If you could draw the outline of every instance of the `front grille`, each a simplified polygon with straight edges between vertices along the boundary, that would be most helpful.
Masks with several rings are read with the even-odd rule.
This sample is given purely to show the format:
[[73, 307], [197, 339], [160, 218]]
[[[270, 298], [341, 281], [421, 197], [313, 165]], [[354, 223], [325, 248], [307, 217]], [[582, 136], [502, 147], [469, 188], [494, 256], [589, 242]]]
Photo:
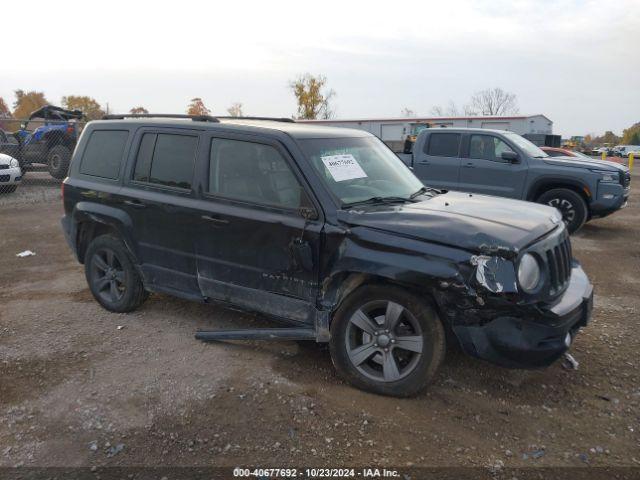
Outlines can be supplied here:
[[0, 170], [6, 170], [10, 168], [8, 164], [2, 164], [4, 165], [0, 165]]
[[554, 295], [563, 290], [567, 286], [570, 279], [572, 266], [572, 254], [570, 241], [568, 235], [563, 241], [554, 247], [547, 250], [545, 253], [549, 274], [549, 280], [550, 294]]
[[10, 180], [10, 175], [0, 175], [0, 182], [9, 182]]

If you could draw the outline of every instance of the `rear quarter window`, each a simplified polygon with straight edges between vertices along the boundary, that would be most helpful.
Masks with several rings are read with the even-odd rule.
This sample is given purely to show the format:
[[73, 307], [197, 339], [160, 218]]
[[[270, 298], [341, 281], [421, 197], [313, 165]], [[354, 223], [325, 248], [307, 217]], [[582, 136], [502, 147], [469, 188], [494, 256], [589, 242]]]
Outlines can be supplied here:
[[461, 135], [456, 133], [431, 133], [428, 139], [427, 145], [425, 145], [424, 153], [431, 156], [454, 157], [458, 157], [459, 153], [460, 141]]
[[125, 146], [128, 138], [129, 132], [125, 130], [94, 130], [91, 134], [84, 151], [79, 170], [81, 174], [110, 179], [117, 179], [119, 174], [120, 167], [122, 163]]

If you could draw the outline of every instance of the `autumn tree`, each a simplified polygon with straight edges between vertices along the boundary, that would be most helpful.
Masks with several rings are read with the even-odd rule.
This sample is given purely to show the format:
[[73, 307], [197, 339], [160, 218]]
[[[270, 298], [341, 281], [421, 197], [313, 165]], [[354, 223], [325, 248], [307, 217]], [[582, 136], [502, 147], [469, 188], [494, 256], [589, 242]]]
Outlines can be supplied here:
[[4, 122], [1, 120], [8, 119], [12, 118], [11, 112], [8, 106], [2, 97], [0, 97], [0, 129], [7, 130], [11, 130], [11, 121]]
[[212, 111], [206, 107], [202, 99], [197, 97], [191, 99], [190, 103], [187, 110], [187, 114], [192, 115], [209, 115]]
[[621, 137], [618, 136], [611, 131], [606, 131], [603, 135], [599, 136], [592, 137], [592, 143], [597, 145], [608, 144], [614, 146], [620, 143]]
[[314, 76], [306, 72], [295, 80], [290, 82], [289, 86], [296, 98], [298, 107], [297, 110], [298, 118], [305, 119], [316, 119], [319, 117], [323, 119], [330, 119], [333, 115], [330, 105], [331, 99], [335, 96], [335, 92], [331, 89], [326, 88], [327, 79], [323, 75]]
[[238, 102], [234, 102], [227, 110], [230, 116], [237, 117], [243, 117], [243, 104]]
[[13, 117], [19, 119], [26, 119], [34, 111], [48, 104], [49, 104], [43, 92], [32, 91], [26, 92], [23, 90], [19, 89], [14, 91], [16, 99], [13, 106], [14, 108]]
[[517, 103], [517, 98], [515, 94], [507, 92], [498, 87], [487, 89], [477, 92], [472, 96], [470, 104], [472, 109], [479, 115], [486, 116], [499, 116], [513, 114], [517, 114], [519, 110]]
[[130, 109], [129, 113], [132, 114], [148, 114], [149, 112], [147, 109], [141, 106], [137, 106]]
[[2, 97], [0, 97], [0, 118], [11, 118], [11, 112], [8, 106]]
[[623, 131], [622, 143], [628, 145], [640, 145], [640, 122], [638, 122]]
[[70, 95], [68, 96], [63, 96], [61, 102], [63, 107], [70, 110], [79, 110], [83, 113], [87, 120], [96, 120], [102, 118], [105, 114], [104, 110], [96, 100], [88, 96], [82, 96]]

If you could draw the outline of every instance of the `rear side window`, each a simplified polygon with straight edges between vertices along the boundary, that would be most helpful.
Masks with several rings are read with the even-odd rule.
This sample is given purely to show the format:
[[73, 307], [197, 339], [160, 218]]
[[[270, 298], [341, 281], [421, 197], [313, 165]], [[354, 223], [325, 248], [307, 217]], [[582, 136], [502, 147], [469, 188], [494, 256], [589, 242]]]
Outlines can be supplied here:
[[95, 130], [91, 134], [84, 151], [80, 167], [80, 173], [87, 175], [117, 180], [128, 135], [128, 131], [112, 130]]
[[459, 155], [459, 148], [461, 135], [454, 133], [430, 133], [428, 144], [425, 153], [431, 156], [458, 157]]
[[143, 182], [172, 187], [187, 189], [191, 188], [198, 138], [195, 136], [175, 134], [165, 134], [145, 133], [142, 138], [137, 156], [133, 180]]

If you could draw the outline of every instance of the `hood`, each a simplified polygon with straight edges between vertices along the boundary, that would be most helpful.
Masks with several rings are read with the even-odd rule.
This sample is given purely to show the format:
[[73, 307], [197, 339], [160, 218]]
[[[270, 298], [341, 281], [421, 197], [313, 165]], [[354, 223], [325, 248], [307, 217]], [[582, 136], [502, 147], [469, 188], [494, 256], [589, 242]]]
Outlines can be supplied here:
[[551, 165], [570, 167], [583, 168], [595, 170], [612, 171], [618, 172], [619, 171], [623, 171], [625, 172], [629, 169], [625, 166], [612, 161], [583, 159], [576, 157], [550, 157], [548, 158], [544, 158], [544, 162]]
[[455, 192], [449, 192], [419, 202], [402, 204], [365, 206], [338, 212], [338, 219], [352, 226], [359, 226], [373, 228], [413, 238], [457, 247], [476, 252], [503, 251], [516, 252], [562, 224], [560, 213], [554, 208], [534, 203], [497, 197]]

